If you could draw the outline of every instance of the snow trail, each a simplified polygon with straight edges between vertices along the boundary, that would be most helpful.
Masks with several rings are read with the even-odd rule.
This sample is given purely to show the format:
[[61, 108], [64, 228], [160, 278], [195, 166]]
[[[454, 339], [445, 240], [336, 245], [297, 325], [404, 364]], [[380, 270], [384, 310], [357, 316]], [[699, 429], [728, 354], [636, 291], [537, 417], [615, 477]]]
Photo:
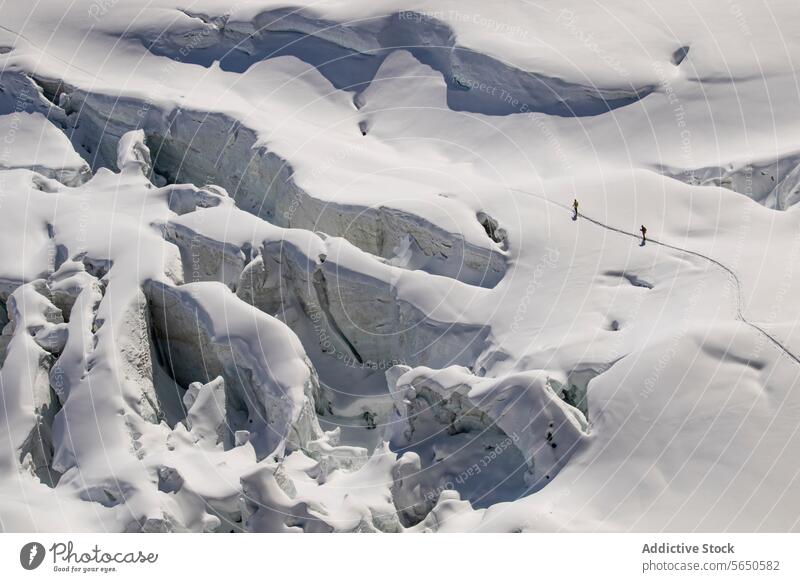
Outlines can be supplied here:
[[[717, 260], [707, 255], [652, 238], [647, 238], [647, 244], [654, 244], [703, 259], [715, 265], [726, 272], [735, 284], [737, 300], [736, 305], [736, 319], [755, 330], [762, 335], [786, 355], [800, 365], [800, 358], [785, 346], [771, 334], [761, 327], [746, 318], [743, 312], [742, 284], [739, 277], [734, 270]], [[641, 236], [640, 234], [609, 225], [587, 215], [582, 212], [577, 212], [578, 216], [602, 228], [639, 240]], [[562, 208], [573, 215], [574, 211], [572, 207], [552, 200], [539, 194], [521, 189], [511, 188], [512, 191], [535, 197], [548, 203]]]

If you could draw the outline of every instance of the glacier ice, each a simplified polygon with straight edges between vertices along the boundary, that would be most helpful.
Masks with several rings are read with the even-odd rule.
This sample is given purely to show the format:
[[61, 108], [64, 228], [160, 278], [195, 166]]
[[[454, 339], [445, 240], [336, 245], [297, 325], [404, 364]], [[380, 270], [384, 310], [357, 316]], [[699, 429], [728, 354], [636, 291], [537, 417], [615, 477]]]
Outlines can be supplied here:
[[[239, 4], [158, 0], [145, 10], [127, 0], [112, 4], [95, 23], [87, 22], [91, 1], [49, 2], [5, 6], [0, 43], [0, 385], [0, 524], [8, 531], [274, 532], [795, 530], [798, 499], [793, 493], [798, 367], [796, 323], [798, 160], [795, 47], [761, 43], [755, 60], [713, 1], [655, 7], [663, 29], [637, 10], [618, 10], [619, 20], [576, 0], [552, 12], [515, 1], [492, 7], [492, 23], [463, 16], [488, 9], [473, 2]], [[760, 39], [787, 37], [797, 15], [777, 5], [778, 19], [753, 13], [748, 24]], [[646, 224], [652, 242], [640, 248], [634, 240], [639, 224]], [[572, 198], [580, 199], [580, 219], [570, 221]]]

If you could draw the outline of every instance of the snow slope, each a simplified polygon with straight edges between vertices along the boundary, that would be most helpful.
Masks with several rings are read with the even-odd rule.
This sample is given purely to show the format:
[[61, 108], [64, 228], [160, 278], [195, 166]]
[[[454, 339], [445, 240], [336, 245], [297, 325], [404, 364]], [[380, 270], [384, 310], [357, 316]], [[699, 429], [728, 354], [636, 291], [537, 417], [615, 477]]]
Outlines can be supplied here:
[[[800, 528], [796, 459], [800, 449], [800, 308], [792, 299], [800, 284], [800, 110], [798, 13], [793, 2], [685, 0], [661, 5], [622, 0], [602, 4], [408, 0], [303, 2], [182, 0], [5, 4], [0, 29], [0, 389], [0, 530], [15, 531], [786, 531]], [[580, 200], [579, 217], [572, 221], [572, 199]]]

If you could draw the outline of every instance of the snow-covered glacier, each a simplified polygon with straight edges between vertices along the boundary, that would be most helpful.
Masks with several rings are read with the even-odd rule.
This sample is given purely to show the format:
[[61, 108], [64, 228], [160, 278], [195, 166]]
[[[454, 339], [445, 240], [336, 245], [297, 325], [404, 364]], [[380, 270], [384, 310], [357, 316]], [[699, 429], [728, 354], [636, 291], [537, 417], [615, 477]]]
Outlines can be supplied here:
[[794, 531], [800, 529], [800, 492], [796, 468], [800, 447], [800, 305], [795, 299], [800, 283], [800, 16], [794, 2], [679, 0], [670, 3], [503, 0], [321, 0], [150, 0], [5, 2], [0, 17], [0, 531], [289, 532]]

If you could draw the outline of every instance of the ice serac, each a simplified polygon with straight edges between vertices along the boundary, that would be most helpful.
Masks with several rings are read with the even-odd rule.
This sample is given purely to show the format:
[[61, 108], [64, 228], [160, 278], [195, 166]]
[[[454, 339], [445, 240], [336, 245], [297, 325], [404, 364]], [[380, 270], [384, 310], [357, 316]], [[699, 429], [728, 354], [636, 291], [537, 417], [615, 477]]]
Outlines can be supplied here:
[[4, 145], [3, 152], [0, 156], [0, 170], [6, 170], [22, 168], [27, 169], [69, 186], [78, 186], [90, 178], [91, 174], [89, 166], [75, 151], [64, 133], [39, 111], [29, 112], [23, 109], [4, 115], [0, 115], [0, 137]]
[[40, 279], [21, 286], [14, 291], [7, 302], [8, 320], [3, 331], [4, 345], [3, 363], [0, 378], [3, 396], [0, 406], [0, 413], [8, 422], [8, 430], [2, 431], [2, 470], [5, 475], [26, 471], [50, 486], [55, 486], [61, 473], [52, 467], [53, 448], [52, 429], [53, 421], [61, 405], [50, 385], [49, 374], [67, 339], [67, 329], [60, 310], [52, 302], [52, 296], [46, 282]]
[[381, 365], [385, 368], [388, 362], [438, 365], [471, 361], [481, 350], [488, 333], [486, 326], [459, 321], [457, 310], [449, 307], [449, 298], [459, 294], [471, 298], [474, 289], [459, 282], [386, 264], [342, 239], [324, 237], [306, 240], [301, 247], [288, 236], [287, 239], [264, 241], [257, 260], [243, 273], [238, 293], [264, 311], [285, 315], [296, 307], [306, 315], [315, 327], [325, 329], [330, 345], [327, 351], [343, 353], [360, 364]]
[[658, 169], [666, 175], [694, 185], [722, 187], [744, 195], [770, 208], [778, 210], [786, 210], [795, 205], [800, 199], [800, 153], [793, 151], [773, 159], [737, 160], [722, 166], [711, 166], [685, 169], [670, 167], [662, 167]]
[[[167, 237], [181, 248], [186, 280], [221, 280], [236, 290], [238, 296], [262, 311], [278, 317], [291, 326], [300, 329], [299, 318], [303, 318], [310, 337], [302, 339], [323, 344], [323, 351], [359, 364], [387, 366], [389, 362], [438, 365], [453, 363], [470, 363], [482, 349], [489, 331], [485, 325], [463, 321], [457, 306], [451, 306], [451, 298], [461, 297], [466, 304], [485, 294], [485, 289], [445, 277], [398, 266], [360, 249], [344, 239], [306, 231], [275, 227], [228, 205], [201, 210], [172, 219], [163, 227]], [[234, 232], [229, 225], [242, 226]]]
[[287, 326], [267, 314], [255, 312], [220, 283], [195, 283], [174, 287], [152, 282], [147, 291], [161, 362], [179, 385], [188, 386], [195, 382], [209, 383], [219, 376], [224, 380], [226, 413], [229, 431], [247, 430], [259, 458], [270, 456], [282, 457], [286, 452], [302, 448], [310, 441], [322, 437], [314, 411], [314, 398], [319, 389], [316, 376], [297, 337]]
[[[772, 3], [770, 11], [747, 10], [746, 23], [719, 18], [719, 1], [681, 0], [633, 11], [620, 0], [598, 3], [562, 0], [555, 10], [523, 1], [429, 0], [379, 2], [244, 2], [153, 0], [146, 9], [131, 0], [105, 3], [99, 19], [95, 0], [5, 3], [0, 34], [0, 353], [3, 398], [0, 420], [0, 524], [11, 531], [369, 531], [796, 530], [800, 496], [796, 495], [798, 349], [798, 223], [797, 43], [742, 43], [743, 24], [756, 40], [790, 38], [799, 18], [790, 3]], [[636, 231], [644, 223], [652, 240], [640, 247]], [[580, 216], [570, 221], [573, 198], [580, 201]]]
[[393, 473], [397, 457], [383, 444], [378, 447], [364, 464], [356, 470], [335, 470], [320, 478], [320, 467], [317, 462], [296, 452], [278, 464], [266, 462], [242, 478], [243, 502], [243, 525], [248, 531], [361, 532], [398, 532], [403, 530], [392, 495]]
[[[345, 238], [364, 251], [388, 259], [402, 262], [403, 266], [455, 278], [473, 285], [493, 288], [505, 276], [507, 259], [504, 245], [477, 235], [478, 225], [468, 228], [454, 221], [430, 220], [424, 214], [388, 203], [374, 204], [354, 200], [338, 200], [316, 196], [298, 182], [291, 159], [265, 139], [263, 129], [226, 111], [202, 111], [170, 105], [156, 105], [133, 99], [74, 88], [64, 93], [63, 105], [72, 129], [73, 140], [80, 142], [88, 152], [95, 167], [118, 169], [129, 159], [151, 170], [154, 181], [187, 182], [202, 186], [212, 182], [226, 189], [239, 208], [280, 226], [318, 231]], [[142, 157], [146, 151], [152, 152], [147, 159]]]
[[138, 172], [148, 177], [152, 171], [152, 164], [150, 151], [145, 142], [145, 132], [140, 129], [127, 132], [121, 137], [117, 147], [117, 156], [116, 165], [122, 172], [130, 171]]
[[205, 384], [198, 382], [191, 383], [183, 397], [183, 402], [186, 407], [186, 425], [195, 441], [201, 446], [208, 445], [215, 447], [220, 444], [229, 448], [234, 444], [227, 422], [225, 395], [225, 381], [220, 375]]
[[[475, 504], [485, 506], [488, 500], [506, 494], [523, 496], [542, 488], [554, 479], [572, 455], [586, 445], [589, 434], [588, 423], [582, 413], [562, 400], [552, 388], [550, 376], [543, 371], [532, 371], [495, 378], [479, 378], [460, 366], [436, 370], [424, 367], [413, 368], [398, 366], [386, 372], [395, 403], [394, 414], [387, 422], [387, 437], [395, 448], [414, 450], [418, 456], [403, 461], [412, 467], [419, 463], [419, 453], [425, 455], [426, 470], [417, 472], [417, 477], [409, 477], [409, 471], [400, 469], [403, 487], [408, 489], [408, 479], [414, 479], [425, 492], [426, 509], [422, 512], [413, 505], [405, 511], [405, 518], [414, 524], [432, 509], [442, 490], [457, 489]], [[445, 456], [444, 451], [451, 450], [446, 441], [467, 434], [460, 450]], [[480, 481], [490, 481], [497, 474], [504, 475], [504, 481], [493, 484], [486, 493]], [[474, 459], [466, 454], [469, 446], [480, 445], [481, 453]], [[440, 462], [448, 468], [440, 474], [432, 464]], [[516, 491], [504, 491], [504, 486], [518, 486]], [[428, 461], [428, 448], [433, 450], [434, 458]]]
[[[394, 51], [404, 49], [441, 74], [448, 84], [447, 104], [454, 110], [494, 115], [509, 115], [526, 111], [538, 111], [553, 115], [576, 117], [597, 115], [633, 103], [651, 93], [656, 88], [651, 84], [626, 83], [621, 87], [605, 87], [568, 81], [535, 71], [525, 70], [514, 64], [460, 43], [458, 35], [446, 18], [446, 10], [423, 11], [405, 10], [390, 11], [377, 17], [349, 22], [346, 26], [318, 14], [316, 7], [290, 6], [257, 13], [251, 20], [237, 19], [225, 14], [212, 14], [187, 11], [170, 30], [155, 37], [150, 32], [140, 35], [143, 45], [154, 54], [208, 66], [217, 61], [222, 69], [241, 73], [259, 61], [286, 56], [298, 58], [313, 66], [338, 89], [361, 91], [369, 85], [384, 59]], [[491, 98], [482, 87], [501, 88], [514, 97], [514, 101]]]

